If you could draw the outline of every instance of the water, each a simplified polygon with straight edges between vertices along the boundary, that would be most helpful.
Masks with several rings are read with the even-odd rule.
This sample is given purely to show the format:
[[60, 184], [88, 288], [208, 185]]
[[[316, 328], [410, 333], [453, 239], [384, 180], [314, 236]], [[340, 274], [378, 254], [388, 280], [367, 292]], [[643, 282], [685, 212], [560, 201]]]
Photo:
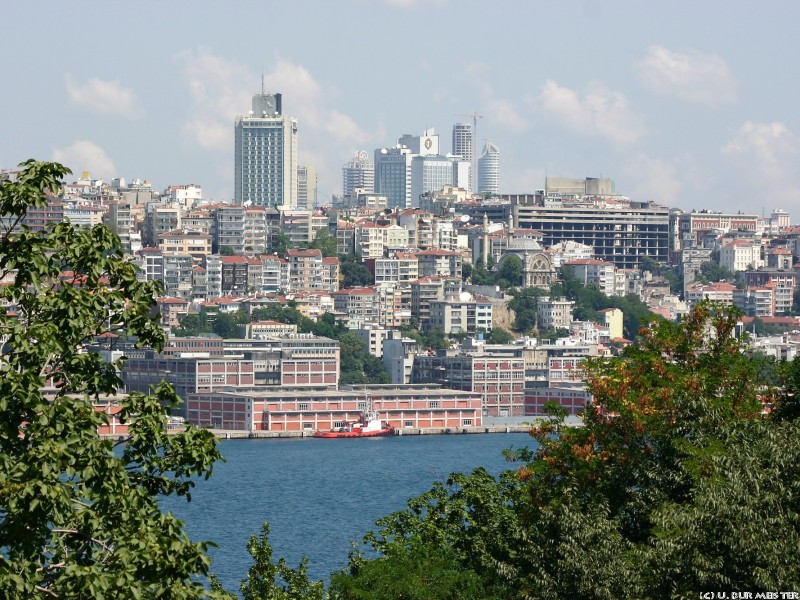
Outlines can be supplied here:
[[428, 490], [433, 482], [446, 479], [451, 472], [468, 472], [481, 465], [494, 475], [510, 467], [502, 455], [502, 449], [536, 445], [528, 434], [480, 434], [476, 435], [441, 435], [331, 440], [315, 439], [233, 440], [221, 442], [221, 449], [228, 462], [217, 464], [211, 480], [198, 482], [191, 504], [182, 499], [167, 498], [162, 505], [184, 520], [191, 539], [213, 541], [219, 546], [211, 551], [213, 569], [228, 590], [236, 590], [252, 562], [244, 546], [250, 536], [260, 531], [262, 522], [269, 521], [274, 560], [283, 555], [294, 568], [303, 556], [309, 557], [309, 575], [314, 580], [327, 580], [331, 573], [344, 567], [353, 544], [374, 527], [376, 519], [407, 507], [407, 500]]

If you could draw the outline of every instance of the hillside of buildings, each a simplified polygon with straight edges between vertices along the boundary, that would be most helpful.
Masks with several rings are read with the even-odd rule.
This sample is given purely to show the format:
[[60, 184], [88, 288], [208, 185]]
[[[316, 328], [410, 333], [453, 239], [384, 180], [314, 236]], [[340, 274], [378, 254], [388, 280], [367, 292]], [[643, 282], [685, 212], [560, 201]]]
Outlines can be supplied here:
[[[527, 596], [630, 598], [677, 597], [722, 585], [743, 589], [780, 589], [800, 583], [798, 504], [800, 357], [789, 360], [771, 349], [793, 350], [790, 335], [777, 342], [742, 336], [742, 311], [721, 301], [699, 300], [677, 324], [662, 316], [643, 325], [633, 343], [602, 330], [625, 330], [625, 312], [648, 311], [634, 293], [617, 299], [582, 281], [581, 272], [604, 262], [586, 258], [565, 262], [558, 277], [536, 260], [527, 268], [532, 246], [524, 243], [522, 285], [513, 285], [518, 266], [505, 268], [517, 235], [508, 236], [505, 255], [486, 271], [509, 283], [464, 291], [463, 272], [428, 276], [410, 282], [451, 282], [455, 295], [426, 299], [427, 313], [399, 325], [399, 336], [371, 336], [362, 311], [377, 285], [331, 292], [347, 298], [346, 310], [327, 311], [314, 320], [281, 294], [206, 299], [196, 315], [185, 299], [160, 298], [161, 313], [147, 314], [161, 282], [147, 279], [120, 251], [118, 238], [100, 226], [91, 229], [66, 223], [34, 232], [23, 229], [29, 198], [57, 188], [61, 165], [30, 162], [19, 181], [0, 181], [0, 206], [11, 218], [1, 236], [3, 362], [2, 508], [0, 590], [5, 596], [115, 596], [120, 589], [142, 597], [232, 597], [216, 583], [205, 589], [209, 566], [206, 545], [189, 541], [180, 522], [158, 510], [163, 495], [190, 496], [193, 477], [208, 476], [219, 454], [209, 428], [286, 431], [335, 426], [335, 420], [365, 409], [368, 397], [382, 416], [400, 428], [475, 427], [491, 416], [514, 416], [520, 396], [525, 414], [547, 416], [531, 428], [539, 449], [508, 451], [517, 468], [496, 479], [479, 468], [471, 474], [456, 474], [410, 502], [408, 509], [383, 518], [366, 538], [378, 556], [351, 553], [347, 567], [332, 576], [329, 590], [309, 580], [303, 562], [297, 570], [273, 561], [267, 526], [247, 546], [255, 562], [241, 588], [246, 597], [340, 598], [451, 597], [508, 598]], [[564, 337], [495, 344], [451, 329], [481, 319], [478, 333], [493, 333], [492, 300], [506, 302], [501, 286], [511, 291], [514, 314], [536, 313], [530, 331], [550, 330], [579, 309], [591, 321], [570, 321]], [[410, 374], [410, 383], [344, 383], [359, 359], [364, 376]], [[331, 269], [319, 249], [288, 249], [285, 260], [303, 257]], [[180, 410], [192, 426], [168, 433], [167, 410]], [[564, 419], [581, 406], [584, 427], [564, 428]], [[458, 251], [430, 254], [456, 266]], [[106, 397], [125, 389], [113, 412]], [[126, 438], [119, 450], [106, 433]], [[372, 347], [382, 343], [382, 365]], [[175, 390], [187, 400], [181, 409]]]
[[[701, 300], [712, 300], [741, 309], [740, 329], [750, 332], [760, 353], [792, 359], [798, 343], [800, 228], [790, 226], [790, 215], [777, 209], [770, 217], [704, 211], [684, 212], [617, 194], [612, 180], [548, 178], [544, 188], [527, 194], [476, 193], [451, 185], [420, 193], [411, 207], [388, 192], [369, 191], [366, 179], [326, 207], [205, 200], [198, 185], [171, 186], [159, 192], [143, 181], [107, 183], [86, 178], [65, 184], [45, 205], [28, 210], [22, 222], [35, 232], [65, 220], [77, 225], [105, 224], [118, 235], [127, 259], [137, 267], [139, 280], [161, 286], [154, 312], [170, 340], [161, 352], [139, 347], [135, 338], [95, 339], [95, 346], [108, 361], [126, 355], [123, 391], [148, 392], [163, 376], [185, 401], [178, 415], [200, 426], [231, 430], [316, 430], [343, 421], [341, 395], [369, 397], [396, 427], [430, 428], [478, 427], [485, 421], [538, 416], [552, 399], [577, 415], [588, 400], [581, 366], [588, 357], [614, 356], [637, 338], [640, 325], [654, 318], [678, 322]], [[419, 403], [404, 410], [396, 386], [415, 386]], [[426, 137], [405, 139], [410, 150], [421, 148]], [[450, 405], [443, 404], [444, 389], [455, 395]], [[310, 390], [321, 403], [306, 402]]]

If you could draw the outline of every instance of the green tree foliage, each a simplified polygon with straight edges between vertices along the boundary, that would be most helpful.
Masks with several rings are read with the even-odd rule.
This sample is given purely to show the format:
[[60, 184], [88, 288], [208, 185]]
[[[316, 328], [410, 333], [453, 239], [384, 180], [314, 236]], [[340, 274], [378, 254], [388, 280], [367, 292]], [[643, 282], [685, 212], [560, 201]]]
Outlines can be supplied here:
[[224, 245], [219, 248], [219, 252], [220, 256], [231, 256], [235, 255], [234, 249], [230, 246], [226, 245]]
[[[583, 428], [562, 428], [559, 414], [532, 429], [538, 448], [509, 453], [521, 466], [495, 480], [482, 471], [456, 476], [409, 503], [409, 508], [379, 521], [379, 530], [365, 538], [380, 554], [375, 560], [354, 553], [347, 569], [332, 578], [331, 590], [345, 598], [391, 598], [393, 589], [412, 597], [458, 598], [446, 584], [424, 596], [420, 591], [428, 581], [460, 576], [474, 589], [473, 597], [583, 599], [693, 598], [701, 590], [792, 590], [800, 586], [800, 428], [798, 404], [800, 361], [779, 364], [777, 386], [763, 379], [763, 364], [746, 351], [742, 341], [732, 337], [739, 314], [730, 308], [701, 303], [680, 325], [657, 320], [643, 330], [638, 343], [627, 348], [619, 358], [590, 360], [586, 368], [587, 385], [597, 404], [586, 409]], [[410, 576], [393, 588], [392, 581], [401, 569]], [[769, 417], [761, 414], [764, 401], [774, 407]]]
[[212, 328], [213, 332], [223, 338], [235, 338], [239, 337], [238, 323], [235, 315], [227, 312], [220, 312], [214, 321]]
[[[241, 582], [240, 591], [244, 600], [323, 600], [325, 596], [323, 582], [310, 582], [307, 571], [308, 560], [303, 558], [297, 569], [290, 568], [283, 557], [276, 562], [272, 562], [273, 550], [268, 540], [269, 524], [265, 522], [262, 526], [262, 531], [258, 536], [252, 535], [247, 544], [247, 549], [254, 561], [248, 570], [248, 576]], [[231, 600], [238, 597], [225, 591], [215, 579], [213, 589]]]
[[175, 330], [174, 331], [177, 336], [182, 337], [197, 336], [214, 332], [213, 331], [212, 326], [206, 322], [205, 316], [201, 314], [192, 313], [186, 315], [180, 322], [180, 327]]
[[470, 280], [473, 270], [473, 265], [467, 261], [462, 264], [462, 279], [466, 282]]
[[504, 259], [499, 271], [499, 284], [503, 289], [513, 286], [521, 286], [523, 283], [523, 264], [521, 259], [515, 255], [509, 255]]
[[719, 251], [712, 252], [710, 261], [702, 263], [700, 267], [700, 271], [697, 275], [697, 280], [704, 284], [714, 283], [719, 281], [734, 282], [736, 278], [735, 273], [726, 268], [722, 267], [719, 262]]
[[[94, 411], [92, 400], [115, 392], [121, 385], [116, 364], [108, 364], [86, 348], [89, 339], [106, 332], [136, 336], [140, 344], [160, 348], [164, 341], [163, 333], [149, 315], [158, 285], [137, 280], [135, 267], [124, 259], [118, 238], [104, 227], [81, 228], [63, 222], [36, 233], [21, 224], [30, 207], [43, 208], [69, 171], [60, 164], [29, 161], [23, 163], [16, 181], [0, 181], [0, 214], [4, 215], [0, 235], [0, 274], [13, 283], [0, 287], [0, 305], [14, 307], [14, 312], [0, 307], [0, 338], [4, 341], [0, 363], [0, 598], [191, 598], [211, 595], [202, 585], [210, 567], [205, 544], [191, 543], [178, 520], [159, 511], [158, 496], [174, 494], [190, 497], [193, 476], [208, 476], [218, 455], [212, 435], [192, 428], [171, 436], [165, 433], [166, 413], [178, 400], [168, 385], [159, 386], [150, 397], [135, 393], [123, 400], [121, 417], [130, 424], [130, 440], [121, 448], [98, 435], [98, 427], [108, 421], [105, 413]], [[54, 391], [46, 397], [42, 392], [48, 380]]]
[[492, 344], [509, 344], [514, 341], [514, 337], [511, 333], [504, 329], [500, 327], [493, 327], [487, 336], [487, 341]]
[[585, 286], [573, 276], [571, 267], [563, 267], [560, 272], [560, 283], [554, 285], [551, 290], [554, 296], [562, 295], [571, 300], [575, 301], [575, 308], [573, 313], [575, 320], [587, 320], [597, 322], [603, 322], [598, 311], [609, 308], [619, 308], [623, 313], [623, 329], [625, 337], [632, 340], [637, 337], [640, 326], [655, 318], [647, 306], [638, 296], [631, 294], [624, 296], [607, 296], [603, 293], [593, 284]]
[[475, 264], [471, 272], [471, 280], [474, 285], [495, 285], [495, 274], [488, 271], [483, 261], [479, 259]]
[[519, 289], [511, 290], [512, 299], [508, 303], [508, 308], [514, 311], [515, 317], [514, 329], [522, 333], [531, 333], [537, 328], [537, 307], [539, 298], [548, 295], [548, 291], [535, 288]]
[[289, 237], [281, 231], [275, 231], [270, 238], [270, 250], [280, 256], [285, 256], [288, 249], [292, 247]]
[[374, 276], [360, 259], [357, 255], [344, 254], [340, 256], [340, 270], [342, 277], [342, 288], [364, 287], [374, 284]]
[[320, 229], [317, 233], [314, 241], [310, 243], [310, 248], [321, 250], [323, 257], [333, 257], [337, 256], [337, 241], [336, 237], [330, 235], [326, 229]]

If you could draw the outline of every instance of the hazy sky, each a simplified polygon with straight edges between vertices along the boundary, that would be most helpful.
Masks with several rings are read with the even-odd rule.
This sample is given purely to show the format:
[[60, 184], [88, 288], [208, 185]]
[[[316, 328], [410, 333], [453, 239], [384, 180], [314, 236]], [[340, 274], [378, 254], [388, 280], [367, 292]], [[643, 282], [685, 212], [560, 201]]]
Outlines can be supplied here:
[[260, 2], [181, 1], [17, 2], [4, 4], [0, 45], [4, 59], [0, 97], [0, 168], [10, 168], [30, 157], [63, 161], [77, 174], [88, 169], [93, 176], [150, 179], [155, 187], [200, 183], [207, 198], [230, 199], [233, 194], [233, 124], [235, 115], [248, 113], [251, 96], [260, 90], [262, 72], [267, 90], [283, 93], [283, 113], [298, 118], [300, 161], [318, 168], [320, 200], [340, 191], [342, 166], [358, 151], [393, 145], [403, 133], [419, 134], [429, 126], [438, 130], [442, 150], [449, 153], [452, 124], [466, 119], [458, 114], [479, 112], [478, 141], [493, 140], [501, 150], [501, 192], [522, 193], [543, 187], [545, 176], [614, 178], [617, 192], [674, 206], [759, 212], [781, 206], [800, 221], [800, 33], [800, 1], [708, 1], [498, 0], [348, 0]]

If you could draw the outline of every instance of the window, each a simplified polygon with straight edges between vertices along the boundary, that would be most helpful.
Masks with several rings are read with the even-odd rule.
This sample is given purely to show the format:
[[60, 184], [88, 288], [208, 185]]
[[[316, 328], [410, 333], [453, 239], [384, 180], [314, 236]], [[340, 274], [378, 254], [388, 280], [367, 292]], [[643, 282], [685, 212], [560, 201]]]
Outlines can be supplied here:
[[308, 430], [313, 429], [313, 423], [305, 422], [303, 424], [303, 429]]
[[304, 402], [300, 402], [299, 405], [298, 409], [301, 411], [305, 411], [309, 410], [309, 403]]
[[463, 425], [466, 426], [472, 426], [472, 419], [464, 419], [463, 421]]
[[439, 402], [437, 401], [429, 401], [429, 408], [432, 409], [438, 409], [439, 407]]
[[413, 427], [413, 421], [404, 421], [404, 427]]

